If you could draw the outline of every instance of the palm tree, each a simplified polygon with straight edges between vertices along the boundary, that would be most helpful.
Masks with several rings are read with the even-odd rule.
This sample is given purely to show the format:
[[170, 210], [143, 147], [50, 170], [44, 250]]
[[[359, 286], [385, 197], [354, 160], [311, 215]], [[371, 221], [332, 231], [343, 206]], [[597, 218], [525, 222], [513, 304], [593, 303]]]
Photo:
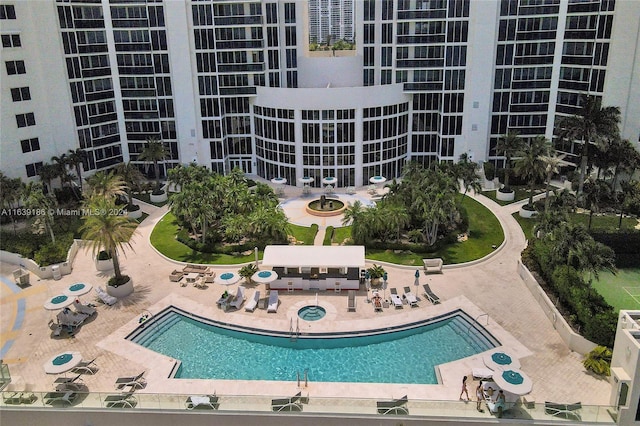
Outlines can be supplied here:
[[505, 158], [505, 170], [504, 187], [501, 192], [511, 192], [509, 183], [511, 160], [522, 148], [523, 144], [523, 140], [516, 131], [508, 131], [503, 137], [499, 139], [496, 146], [496, 150], [498, 154], [502, 154]]
[[86, 179], [90, 188], [89, 193], [89, 198], [100, 196], [112, 199], [122, 195], [126, 195], [127, 185], [121, 176], [111, 171], [109, 172], [102, 172], [98, 172]]
[[55, 156], [51, 157], [51, 161], [52, 161], [56, 171], [57, 175], [60, 179], [61, 186], [65, 188], [66, 184], [72, 180], [72, 176], [68, 171], [67, 167], [69, 166], [69, 160], [66, 154], [63, 154], [59, 156]]
[[342, 225], [347, 226], [355, 221], [359, 217], [360, 217], [364, 210], [363, 204], [359, 201], [355, 201], [353, 204], [349, 203], [345, 209], [343, 213]]
[[476, 172], [477, 165], [475, 162], [468, 160], [468, 155], [465, 153], [460, 156], [460, 161], [454, 165], [455, 174], [457, 179], [461, 180], [464, 190], [462, 194], [461, 200], [463, 200], [469, 190], [473, 190], [475, 193], [479, 193], [482, 189], [480, 178]]
[[103, 250], [108, 253], [113, 262], [115, 277], [109, 280], [109, 284], [116, 287], [129, 281], [129, 277], [122, 275], [120, 267], [118, 255], [127, 247], [132, 248], [130, 240], [136, 229], [137, 223], [124, 215], [113, 214], [117, 209], [114, 199], [102, 196], [94, 196], [87, 201], [86, 208], [90, 211], [96, 213], [83, 216], [84, 222], [80, 228], [83, 240], [88, 241], [94, 256], [101, 250]]
[[144, 178], [141, 172], [136, 166], [129, 162], [130, 163], [121, 163], [116, 166], [115, 169], [116, 174], [122, 179], [126, 186], [126, 190], [128, 201], [128, 209], [133, 208], [133, 196], [132, 194], [134, 189], [139, 190], [140, 183]]
[[551, 180], [554, 174], [560, 173], [560, 167], [565, 157], [565, 154], [558, 155], [555, 150], [551, 150], [551, 152], [547, 155], [543, 155], [541, 159], [545, 167], [546, 177], [545, 200], [545, 212], [547, 212], [549, 208], [550, 199], [549, 197]]
[[50, 194], [44, 194], [42, 183], [38, 182], [29, 182], [24, 188], [23, 198], [26, 208], [37, 212], [33, 225], [37, 232], [48, 232], [51, 238], [53, 244], [56, 242], [55, 235], [53, 231], [54, 227], [54, 210], [57, 204], [54, 196]]
[[81, 167], [84, 163], [87, 157], [87, 152], [80, 148], [75, 149], [77, 150], [71, 150], [71, 148], [68, 152], [67, 159], [69, 165], [74, 167], [76, 172], [76, 176], [77, 176], [80, 189], [82, 192], [83, 185], [82, 180]]
[[[24, 185], [20, 178], [9, 178], [0, 171], [0, 206], [4, 209], [12, 209], [17, 207], [21, 199]], [[16, 224], [15, 215], [9, 214], [13, 224], [14, 235], [16, 231]]]
[[584, 199], [585, 207], [589, 208], [589, 213], [588, 230], [592, 229], [591, 228], [593, 212], [599, 212], [602, 204], [611, 194], [610, 187], [602, 180], [595, 180], [588, 179], [585, 183], [583, 190], [584, 192]]
[[519, 152], [519, 157], [516, 161], [515, 166], [515, 172], [529, 182], [529, 196], [528, 205], [523, 207], [529, 210], [533, 210], [533, 202], [534, 188], [536, 180], [542, 179], [545, 175], [546, 168], [542, 157], [548, 154], [550, 145], [546, 139], [542, 136], [538, 136], [530, 140], [532, 141]]
[[156, 187], [153, 193], [160, 193], [160, 178], [159, 161], [165, 160], [169, 154], [162, 142], [152, 137], [147, 139], [147, 144], [138, 157], [140, 160], [153, 162], [154, 167], [154, 171], [156, 183]]
[[43, 184], [45, 185], [43, 189], [48, 193], [54, 193], [51, 185], [52, 180], [58, 177], [58, 167], [51, 164], [46, 163], [38, 169], [38, 174]]
[[582, 196], [587, 168], [590, 157], [590, 144], [602, 145], [608, 140], [616, 137], [619, 133], [620, 113], [620, 108], [611, 106], [602, 107], [601, 98], [593, 96], [586, 96], [579, 113], [573, 116], [560, 119], [557, 124], [558, 129], [557, 133], [559, 137], [572, 141], [577, 141], [582, 143], [579, 181], [577, 193], [579, 200]]

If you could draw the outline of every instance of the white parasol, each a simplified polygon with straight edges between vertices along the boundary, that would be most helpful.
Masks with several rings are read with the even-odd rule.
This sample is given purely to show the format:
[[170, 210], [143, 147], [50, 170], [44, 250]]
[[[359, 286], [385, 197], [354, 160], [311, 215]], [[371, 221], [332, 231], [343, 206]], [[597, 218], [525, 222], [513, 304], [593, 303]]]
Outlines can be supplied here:
[[507, 392], [517, 395], [524, 395], [530, 393], [533, 387], [532, 380], [522, 371], [516, 369], [512, 370], [508, 370], [502, 371], [498, 374], [493, 374], [493, 380], [500, 388]]
[[305, 176], [298, 179], [300, 183], [307, 184], [314, 182], [315, 180], [315, 178], [310, 176]]
[[47, 374], [60, 374], [68, 371], [72, 369], [78, 365], [82, 360], [82, 355], [78, 352], [74, 352], [70, 351], [56, 355], [50, 359], [43, 365], [44, 369]]
[[374, 176], [370, 178], [370, 183], [375, 184], [381, 184], [387, 181], [387, 179], [383, 176]]
[[337, 182], [338, 181], [336, 177], [329, 176], [322, 179], [322, 183], [328, 185], [335, 185]]
[[265, 270], [263, 271], [259, 271], [253, 274], [251, 278], [254, 282], [261, 283], [270, 283], [278, 279], [278, 274], [274, 271], [269, 270]]
[[73, 303], [74, 299], [72, 296], [64, 295], [66, 294], [60, 294], [62, 295], [57, 295], [47, 300], [44, 304], [44, 308], [48, 310], [56, 310], [64, 308], [68, 306]]
[[483, 356], [483, 361], [486, 366], [491, 369], [497, 372], [512, 369], [516, 369], [520, 368], [520, 363], [518, 359], [511, 355], [501, 350], [495, 350], [488, 353]]
[[241, 279], [240, 275], [236, 273], [232, 272], [223, 272], [215, 277], [214, 282], [218, 284], [226, 285], [230, 285], [235, 283]]
[[278, 177], [271, 179], [271, 183], [278, 184], [285, 184], [287, 183], [287, 179], [282, 177]]
[[83, 283], [74, 283], [66, 289], [64, 290], [64, 294], [68, 296], [73, 297], [79, 296], [87, 293], [92, 289], [92, 285], [91, 284]]

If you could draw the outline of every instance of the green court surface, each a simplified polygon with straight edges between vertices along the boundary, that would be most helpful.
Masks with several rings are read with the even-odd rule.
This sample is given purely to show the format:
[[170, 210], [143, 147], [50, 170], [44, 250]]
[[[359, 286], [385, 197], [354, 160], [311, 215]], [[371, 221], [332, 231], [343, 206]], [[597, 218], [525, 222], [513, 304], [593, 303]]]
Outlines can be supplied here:
[[640, 268], [631, 268], [627, 269], [620, 269], [616, 275], [606, 272], [599, 273], [599, 281], [594, 280], [592, 285], [605, 299], [606, 301], [614, 307], [616, 311], [623, 309], [631, 310], [640, 309]]

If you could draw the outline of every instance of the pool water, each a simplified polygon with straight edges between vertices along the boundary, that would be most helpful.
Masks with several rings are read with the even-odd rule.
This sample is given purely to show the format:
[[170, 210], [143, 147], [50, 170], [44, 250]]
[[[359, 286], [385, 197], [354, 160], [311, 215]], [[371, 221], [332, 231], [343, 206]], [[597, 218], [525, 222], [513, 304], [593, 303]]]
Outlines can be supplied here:
[[478, 331], [483, 328], [465, 315], [456, 314], [436, 322], [411, 329], [368, 336], [328, 338], [300, 338], [278, 337], [232, 330], [209, 324], [169, 309], [166, 314], [157, 316], [139, 332], [134, 332], [128, 338], [134, 342], [155, 351], [181, 361], [181, 366], [174, 377], [179, 378], [293, 381], [307, 369], [309, 381], [334, 382], [432, 384], [438, 383], [434, 366], [483, 352], [500, 344], [488, 333]]
[[316, 321], [321, 319], [325, 317], [326, 313], [325, 309], [319, 306], [305, 306], [298, 311], [298, 317], [304, 320], [309, 321]]

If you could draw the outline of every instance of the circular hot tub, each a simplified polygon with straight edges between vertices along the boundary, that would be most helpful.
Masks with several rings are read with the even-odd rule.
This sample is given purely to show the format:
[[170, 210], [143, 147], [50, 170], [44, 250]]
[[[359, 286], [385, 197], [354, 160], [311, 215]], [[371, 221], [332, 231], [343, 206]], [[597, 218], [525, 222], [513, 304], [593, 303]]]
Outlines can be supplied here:
[[316, 321], [322, 319], [326, 314], [326, 310], [319, 306], [306, 306], [298, 310], [298, 317], [306, 321]]

